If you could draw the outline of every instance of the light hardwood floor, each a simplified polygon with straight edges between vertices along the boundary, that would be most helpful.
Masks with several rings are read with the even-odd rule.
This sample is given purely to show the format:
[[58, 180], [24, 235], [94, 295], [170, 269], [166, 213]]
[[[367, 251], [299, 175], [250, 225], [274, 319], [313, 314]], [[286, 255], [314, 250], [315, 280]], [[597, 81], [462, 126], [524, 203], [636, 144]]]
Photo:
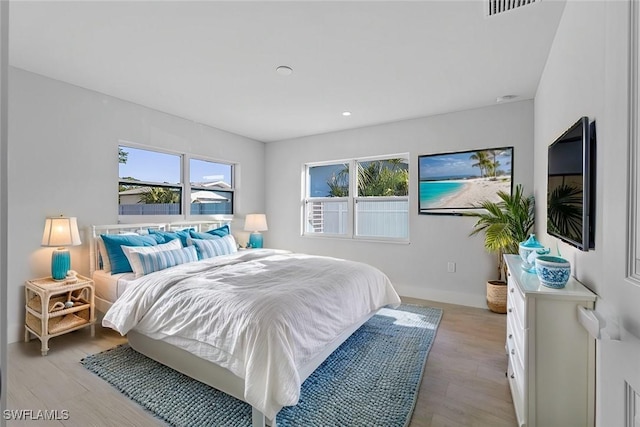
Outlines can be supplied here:
[[[409, 303], [443, 308], [443, 317], [427, 361], [418, 399], [410, 427], [472, 426], [477, 427], [511, 427], [517, 425], [507, 381], [505, 377], [506, 359], [504, 352], [505, 316], [481, 309], [407, 298], [402, 299]], [[69, 419], [56, 421], [7, 421], [8, 426], [129, 426], [144, 427], [164, 424], [105, 382], [81, 366], [79, 360], [83, 357], [115, 346], [127, 341], [112, 330], [96, 326], [96, 338], [91, 338], [88, 328], [52, 339], [49, 343], [50, 351], [46, 357], [40, 356], [40, 341], [35, 339], [28, 343], [15, 343], [8, 346], [8, 409], [19, 409], [68, 411]]]

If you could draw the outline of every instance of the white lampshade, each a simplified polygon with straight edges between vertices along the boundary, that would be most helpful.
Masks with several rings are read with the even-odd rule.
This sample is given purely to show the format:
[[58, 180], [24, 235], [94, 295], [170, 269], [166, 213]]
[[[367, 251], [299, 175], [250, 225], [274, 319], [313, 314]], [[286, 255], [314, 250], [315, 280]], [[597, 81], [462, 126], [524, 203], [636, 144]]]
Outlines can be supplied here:
[[264, 231], [268, 230], [266, 218], [266, 214], [247, 214], [245, 220], [244, 230], [253, 232]]
[[81, 244], [81, 241], [78, 229], [76, 217], [67, 217], [61, 216], [59, 217], [52, 217], [46, 218], [44, 231], [41, 245], [44, 246], [53, 247], [76, 246]]

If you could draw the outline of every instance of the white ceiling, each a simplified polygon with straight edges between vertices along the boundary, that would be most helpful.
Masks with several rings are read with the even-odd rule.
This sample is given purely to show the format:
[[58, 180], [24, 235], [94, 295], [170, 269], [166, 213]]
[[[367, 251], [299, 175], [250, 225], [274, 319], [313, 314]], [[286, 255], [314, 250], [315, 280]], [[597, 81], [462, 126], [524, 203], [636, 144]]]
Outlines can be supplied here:
[[[492, 105], [500, 95], [517, 94], [516, 100], [533, 98], [565, 1], [545, 0], [495, 16], [485, 17], [485, 3], [480, 0], [450, 0], [446, 1], [334, 2], [224, 2], [156, 1], [101, 2], [13, 1], [10, 6], [10, 65], [265, 142]], [[282, 76], [274, 70], [281, 64], [294, 68], [292, 76]], [[353, 113], [349, 118], [341, 115], [345, 109]]]

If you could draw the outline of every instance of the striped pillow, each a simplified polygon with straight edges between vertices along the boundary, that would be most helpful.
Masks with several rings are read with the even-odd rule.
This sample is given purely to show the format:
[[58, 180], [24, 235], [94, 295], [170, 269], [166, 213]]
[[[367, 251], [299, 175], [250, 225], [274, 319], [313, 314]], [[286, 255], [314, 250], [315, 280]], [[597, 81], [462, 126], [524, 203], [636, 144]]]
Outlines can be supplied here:
[[134, 256], [138, 257], [142, 271], [142, 275], [144, 275], [181, 264], [198, 261], [198, 259], [195, 247], [191, 246], [183, 248], [151, 253], [135, 253]]
[[130, 246], [128, 247], [122, 246], [122, 249], [131, 266], [131, 270], [135, 273], [136, 278], [143, 276], [144, 274], [139, 258], [136, 254], [142, 253], [143, 254], [153, 253], [183, 248], [179, 238], [163, 244], [159, 244], [155, 246], [141, 247], [143, 246]]
[[195, 239], [191, 239], [191, 241], [197, 250], [198, 255], [198, 259], [204, 259], [222, 255], [231, 254], [237, 252], [237, 246], [233, 235], [230, 234], [216, 239], [207, 240]]

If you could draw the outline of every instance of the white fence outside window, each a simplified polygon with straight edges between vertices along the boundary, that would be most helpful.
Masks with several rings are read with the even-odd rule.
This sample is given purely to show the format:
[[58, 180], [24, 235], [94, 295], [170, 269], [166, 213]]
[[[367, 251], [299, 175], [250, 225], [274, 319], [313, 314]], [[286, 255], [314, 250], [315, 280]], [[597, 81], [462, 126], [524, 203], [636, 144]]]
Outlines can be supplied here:
[[[392, 200], [388, 198], [375, 200], [371, 198], [357, 198], [356, 202], [355, 235], [359, 237], [376, 237], [408, 239], [408, 199]], [[312, 234], [347, 235], [349, 209], [347, 200], [323, 200], [315, 201], [308, 201], [306, 232]]]
[[356, 236], [361, 237], [380, 237], [406, 239], [408, 238], [408, 200], [390, 200], [386, 199], [374, 200], [366, 198], [356, 198]]

